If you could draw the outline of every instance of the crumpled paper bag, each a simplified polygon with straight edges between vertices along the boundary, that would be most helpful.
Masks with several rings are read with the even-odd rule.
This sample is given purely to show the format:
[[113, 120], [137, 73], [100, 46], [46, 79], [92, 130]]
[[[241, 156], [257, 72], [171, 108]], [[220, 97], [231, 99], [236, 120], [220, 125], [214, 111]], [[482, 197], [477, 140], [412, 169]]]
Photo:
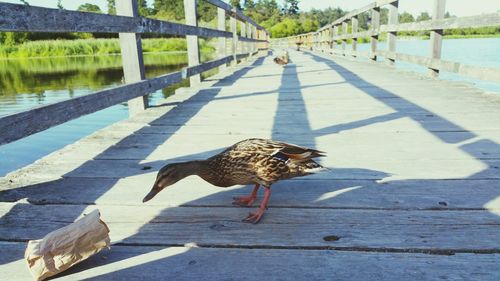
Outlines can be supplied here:
[[54, 231], [48, 234], [41, 240], [30, 240], [25, 253], [25, 257], [29, 268], [35, 280], [39, 281], [59, 273], [97, 253], [105, 247], [109, 248], [110, 242], [108, 226], [100, 219], [100, 214], [98, 210], [94, 210], [83, 218], [69, 225]]

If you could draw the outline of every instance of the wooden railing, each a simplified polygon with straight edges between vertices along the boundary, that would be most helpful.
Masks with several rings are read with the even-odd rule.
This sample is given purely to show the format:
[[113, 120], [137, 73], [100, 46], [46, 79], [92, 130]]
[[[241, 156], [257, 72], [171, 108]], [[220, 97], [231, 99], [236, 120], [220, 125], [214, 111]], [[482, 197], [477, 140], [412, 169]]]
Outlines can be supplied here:
[[[203, 0], [217, 7], [218, 13], [218, 29], [198, 27], [196, 9], [197, 0], [184, 0], [186, 24], [182, 24], [141, 17], [138, 14], [137, 0], [116, 0], [117, 15], [98, 14], [4, 3], [0, 2], [0, 31], [25, 32], [96, 32], [119, 33], [125, 84], [114, 88], [102, 90], [91, 94], [74, 98], [9, 115], [0, 118], [0, 145], [11, 142], [79, 117], [124, 102], [128, 101], [130, 115], [148, 108], [147, 95], [165, 87], [179, 82], [188, 77], [192, 86], [200, 82], [200, 73], [238, 61], [268, 47], [268, 34], [265, 29], [233, 7], [219, 0]], [[188, 68], [146, 80], [140, 36], [145, 33], [187, 36]], [[200, 64], [198, 36], [219, 38], [216, 60]], [[231, 54], [226, 53], [226, 40], [231, 40]], [[226, 14], [230, 19], [230, 31], [226, 31]], [[237, 35], [237, 25], [239, 20], [241, 34]]]
[[[420, 65], [429, 68], [429, 74], [435, 77], [439, 75], [440, 70], [455, 73], [477, 79], [500, 83], [500, 69], [468, 65], [451, 61], [441, 60], [443, 30], [448, 29], [471, 28], [500, 26], [500, 12], [467, 17], [444, 18], [445, 12], [445, 0], [434, 0], [432, 15], [432, 20], [408, 23], [398, 23], [398, 0], [380, 0], [349, 13], [330, 24], [323, 27], [317, 31], [290, 37], [272, 40], [272, 44], [279, 47], [297, 47], [344, 56], [362, 57], [377, 61], [377, 56], [383, 56], [389, 64], [393, 64], [397, 61], [402, 61]], [[397, 33], [402, 31], [431, 31], [430, 50], [428, 57], [400, 53], [396, 52], [396, 45]], [[371, 13], [370, 26], [368, 31], [358, 31], [358, 16], [367, 12]], [[369, 52], [362, 52], [357, 50], [358, 38], [370, 38], [371, 46]], [[380, 9], [387, 6], [389, 10], [388, 24], [380, 25]], [[378, 49], [379, 35], [385, 32], [387, 33], [387, 50]], [[352, 40], [351, 51], [347, 47], [347, 40]], [[351, 26], [351, 33], [347, 33], [349, 22]], [[336, 43], [341, 40], [341, 47]]]

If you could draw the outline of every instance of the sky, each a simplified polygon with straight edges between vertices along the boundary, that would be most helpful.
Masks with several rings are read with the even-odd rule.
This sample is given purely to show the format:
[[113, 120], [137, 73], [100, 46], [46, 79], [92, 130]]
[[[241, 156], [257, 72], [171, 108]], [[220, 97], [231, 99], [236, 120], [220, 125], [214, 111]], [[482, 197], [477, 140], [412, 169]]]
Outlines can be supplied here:
[[[500, 12], [500, 0], [447, 0], [446, 5], [447, 9], [452, 15], [461, 16], [479, 15], [485, 13]], [[322, 9], [329, 7], [339, 7], [345, 10], [353, 10], [364, 6], [376, 0], [301, 0], [298, 7], [303, 11], [309, 11], [311, 8]], [[410, 13], [416, 15], [423, 11], [431, 12], [432, 4], [434, 0], [400, 0], [399, 9]], [[91, 3], [100, 6], [102, 11], [107, 11], [106, 0], [62, 0], [62, 5], [69, 10], [76, 10], [79, 5], [86, 3]], [[34, 6], [51, 7], [55, 8], [58, 0], [28, 0], [29, 3]], [[19, 0], [0, 0], [0, 2], [21, 3]], [[283, 0], [276, 0], [280, 3], [283, 3]], [[152, 4], [153, 0], [147, 1]]]

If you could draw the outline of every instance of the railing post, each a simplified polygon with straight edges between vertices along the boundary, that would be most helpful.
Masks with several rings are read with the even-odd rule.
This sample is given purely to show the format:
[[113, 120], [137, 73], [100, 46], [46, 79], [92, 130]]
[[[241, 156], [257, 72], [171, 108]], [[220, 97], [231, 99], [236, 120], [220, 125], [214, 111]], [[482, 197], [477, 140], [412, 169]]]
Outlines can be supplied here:
[[[239, 21], [240, 27], [240, 35], [242, 38], [246, 37], [246, 29], [245, 22], [241, 21]], [[246, 43], [245, 41], [241, 41], [240, 44], [240, 54], [245, 54], [246, 52]]]
[[[186, 35], [188, 60], [188, 66], [195, 66], [200, 64], [200, 59], [199, 48], [198, 37], [193, 35]], [[197, 17], [196, 0], [184, 0], [185, 21], [187, 25], [197, 26]], [[200, 74], [195, 74], [197, 75], [190, 76], [190, 85], [192, 86], [201, 83], [201, 78]]]
[[[371, 52], [370, 59], [374, 61], [378, 60], [377, 59], [377, 54], [376, 56], [379, 35], [378, 37], [378, 35], [380, 24], [380, 8], [375, 6], [372, 10], [371, 29], [372, 33], [371, 40]], [[374, 34], [376, 31], [377, 35]]]
[[342, 35], [344, 36], [342, 40], [342, 52], [345, 57], [346, 54], [346, 50], [347, 38], [345, 37], [347, 34], [347, 28], [348, 26], [346, 21], [342, 22]]
[[[399, 21], [398, 16], [398, 1], [396, 1], [389, 4], [389, 15], [388, 24], [391, 25], [397, 25]], [[388, 50], [391, 54], [389, 55], [395, 55], [396, 49], [397, 32], [388, 32]], [[387, 58], [390, 65], [394, 65], [395, 63], [395, 58]]]
[[356, 35], [355, 35], [358, 31], [358, 20], [357, 16], [355, 16], [351, 18], [352, 28], [352, 50], [353, 52], [352, 54], [355, 58], [356, 56], [357, 47], [358, 39]]
[[[257, 31], [258, 31], [256, 27], [254, 26], [252, 26], [253, 36], [252, 36], [254, 40], [258, 39], [257, 36]], [[253, 51], [254, 53], [258, 51], [258, 44], [255, 40], [253, 43]]]
[[[246, 25], [247, 38], [252, 39], [252, 31], [251, 26], [249, 22], [247, 22]], [[247, 45], [247, 51], [249, 54], [248, 58], [250, 59], [253, 52], [252, 47], [252, 42], [248, 41], [246, 45]]]
[[[439, 30], [432, 30], [430, 35], [431, 45], [431, 58], [434, 60], [438, 60], [441, 58], [443, 29], [441, 29]], [[445, 10], [446, 0], [434, 0], [432, 19], [434, 20], [443, 19], [445, 14]], [[429, 68], [429, 74], [434, 77], [439, 77], [439, 69]]]
[[[134, 83], [145, 79], [145, 74], [140, 34], [132, 33], [119, 33], [120, 44], [125, 83]], [[135, 17], [139, 17], [138, 10], [137, 0], [118, 0], [116, 4], [116, 9], [117, 15]], [[148, 96], [146, 95], [128, 101], [128, 105], [129, 115], [131, 116], [147, 108], [148, 106]]]
[[[223, 58], [226, 57], [226, 38], [224, 37], [219, 37], [218, 40], [218, 46], [217, 53], [219, 58]], [[218, 21], [218, 30], [225, 31], [226, 28], [225, 23], [225, 19], [226, 15], [224, 10], [218, 7], [217, 9]], [[223, 70], [226, 68], [226, 64], [224, 64], [219, 67], [219, 70]]]
[[333, 26], [329, 28], [328, 39], [327, 37], [328, 41], [328, 53], [331, 54], [331, 52], [334, 46], [333, 36], [334, 31], [334, 27]]
[[[232, 38], [232, 42], [231, 49], [233, 57], [233, 61], [231, 63], [232, 65], [236, 65], [237, 63], [237, 50], [238, 44], [237, 25], [236, 18], [232, 16], [230, 18], [230, 28], [233, 35]], [[236, 14], [236, 11], [234, 7], [233, 10], [233, 14]]]
[[333, 42], [332, 48], [333, 49], [332, 51], [334, 55], [335, 53], [335, 51], [337, 47], [337, 42], [336, 38], [338, 35], [338, 25], [334, 25], [333, 28], [333, 34], [332, 38]]

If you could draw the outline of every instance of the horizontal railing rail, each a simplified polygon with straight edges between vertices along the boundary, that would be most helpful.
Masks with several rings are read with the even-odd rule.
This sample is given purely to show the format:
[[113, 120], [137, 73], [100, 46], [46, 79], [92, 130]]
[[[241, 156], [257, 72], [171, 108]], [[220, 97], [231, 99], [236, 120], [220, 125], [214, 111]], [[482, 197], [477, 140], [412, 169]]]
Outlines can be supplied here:
[[[398, 16], [398, 10], [399, 0], [381, 0], [352, 11], [340, 18], [314, 32], [278, 39], [273, 39], [273, 44], [290, 47], [296, 46], [329, 53], [336, 55], [369, 58], [376, 61], [378, 56], [384, 56], [390, 65], [398, 61], [402, 61], [423, 66], [429, 69], [429, 74], [435, 77], [439, 75], [440, 70], [455, 73], [472, 78], [500, 83], [500, 69], [491, 67], [484, 67], [465, 64], [451, 61], [441, 60], [442, 42], [443, 31], [452, 29], [490, 27], [500, 26], [500, 12], [472, 16], [448, 18], [444, 18], [445, 10], [445, 0], [434, 0], [432, 19], [424, 21], [407, 23], [399, 23]], [[431, 35], [429, 57], [405, 54], [396, 52], [396, 46], [397, 32], [419, 32], [422, 31], [430, 31]], [[365, 12], [371, 13], [369, 30], [358, 31], [358, 17]], [[358, 38], [370, 38], [370, 52], [357, 51]], [[380, 8], [389, 5], [389, 19], [387, 24], [380, 25]], [[387, 33], [387, 50], [378, 50], [379, 36], [383, 33]], [[352, 40], [350, 51], [347, 47], [347, 40]], [[351, 30], [348, 34], [349, 24]]]
[[[165, 21], [141, 17], [132, 17], [65, 10], [47, 8], [14, 4], [0, 2], [0, 31], [29, 32], [92, 32], [115, 33], [154, 33], [158, 34], [179, 36], [184, 35], [194, 35], [204, 37], [224, 37], [229, 38], [233, 36], [232, 32], [224, 31]], [[258, 42], [264, 42], [267, 40], [259, 39], [249, 38], [238, 36], [239, 41]], [[255, 25], [258, 30], [264, 30], [261, 26]]]
[[[233, 61], [233, 56], [228, 56], [223, 58], [207, 62], [197, 66], [187, 67], [179, 71], [129, 84], [121, 85], [113, 88], [101, 90], [90, 94], [69, 99], [56, 103], [40, 106], [36, 108], [8, 115], [0, 118], [0, 144], [8, 143], [66, 122], [84, 115], [96, 112], [106, 108], [150, 93], [161, 89], [167, 86], [180, 82], [184, 79], [193, 75], [201, 73]], [[240, 54], [238, 60], [247, 56], [250, 54]]]
[[[148, 107], [146, 95], [179, 82], [186, 78], [190, 78], [191, 85], [196, 85], [200, 80], [200, 74], [217, 67], [224, 68], [226, 65], [254, 55], [260, 50], [268, 48], [268, 34], [265, 29], [246, 16], [242, 12], [219, 0], [204, 0], [217, 7], [218, 29], [197, 27], [196, 0], [184, 0], [184, 7], [186, 18], [186, 24], [175, 23], [138, 16], [137, 0], [116, 0], [117, 15], [111, 15], [38, 7], [0, 2], [0, 31], [25, 32], [94, 32], [119, 33], [124, 72], [125, 84], [117, 87], [102, 90], [83, 96], [73, 98], [0, 117], [0, 145], [11, 142], [88, 114], [125, 102], [129, 101], [129, 112], [133, 114]], [[145, 33], [162, 34], [180, 36], [186, 36], [188, 52], [188, 66], [179, 71], [148, 79], [145, 78], [143, 58], [140, 35]], [[219, 37], [217, 48], [217, 59], [200, 64], [199, 54], [198, 37]], [[230, 31], [226, 31], [226, 16], [230, 17]], [[237, 21], [240, 22], [240, 34], [237, 33]], [[230, 43], [231, 51], [227, 52], [226, 43]]]

